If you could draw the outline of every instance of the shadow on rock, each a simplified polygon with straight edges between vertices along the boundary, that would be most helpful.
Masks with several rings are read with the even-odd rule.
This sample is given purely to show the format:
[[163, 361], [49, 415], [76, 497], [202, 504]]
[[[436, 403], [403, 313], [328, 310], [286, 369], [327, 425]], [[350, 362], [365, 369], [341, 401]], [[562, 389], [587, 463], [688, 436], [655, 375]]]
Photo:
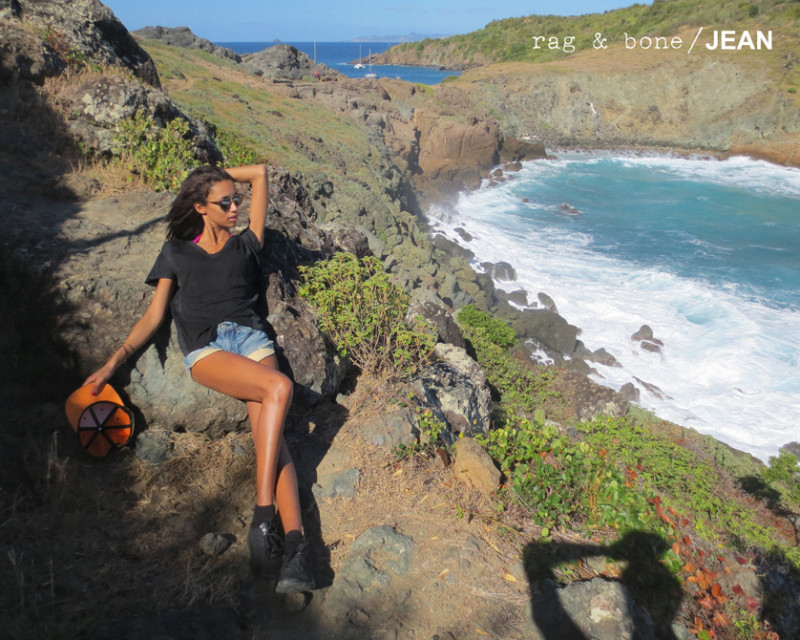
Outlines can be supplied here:
[[[544, 542], [529, 544], [524, 551], [524, 562], [531, 589], [531, 610], [533, 621], [542, 640], [637, 639], [678, 640], [672, 625], [681, 603], [681, 585], [660, 560], [667, 549], [666, 541], [655, 533], [631, 532], [612, 545], [599, 545]], [[572, 563], [594, 569], [593, 573], [602, 573], [609, 558], [619, 566], [624, 566], [623, 572], [612, 579], [597, 577], [560, 586], [557, 577], [557, 570]]]

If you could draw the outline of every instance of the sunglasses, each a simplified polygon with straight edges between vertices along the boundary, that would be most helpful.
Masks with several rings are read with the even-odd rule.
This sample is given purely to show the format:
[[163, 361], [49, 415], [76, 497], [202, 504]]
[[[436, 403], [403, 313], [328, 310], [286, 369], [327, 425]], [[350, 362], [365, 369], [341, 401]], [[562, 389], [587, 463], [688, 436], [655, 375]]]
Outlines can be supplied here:
[[230, 197], [226, 197], [219, 201], [210, 201], [207, 203], [218, 205], [222, 210], [222, 211], [227, 213], [229, 211], [232, 204], [240, 205], [242, 201], [242, 195], [237, 193]]

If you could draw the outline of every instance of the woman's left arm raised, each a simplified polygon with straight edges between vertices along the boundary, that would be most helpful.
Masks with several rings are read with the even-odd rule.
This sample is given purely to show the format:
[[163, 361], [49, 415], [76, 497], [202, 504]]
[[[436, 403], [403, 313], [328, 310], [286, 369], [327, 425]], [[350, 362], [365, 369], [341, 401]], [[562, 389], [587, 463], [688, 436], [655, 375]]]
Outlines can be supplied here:
[[249, 227], [257, 237], [260, 245], [263, 245], [264, 229], [267, 210], [269, 185], [268, 178], [268, 168], [264, 165], [249, 165], [225, 169], [235, 181], [250, 184], [252, 188], [249, 216]]

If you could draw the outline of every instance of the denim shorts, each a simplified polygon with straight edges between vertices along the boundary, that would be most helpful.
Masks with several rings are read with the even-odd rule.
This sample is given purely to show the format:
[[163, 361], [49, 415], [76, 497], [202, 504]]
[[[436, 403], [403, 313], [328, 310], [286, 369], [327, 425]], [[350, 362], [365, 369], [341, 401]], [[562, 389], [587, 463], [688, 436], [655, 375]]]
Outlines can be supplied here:
[[226, 351], [246, 357], [255, 361], [259, 361], [275, 353], [274, 344], [263, 331], [228, 321], [224, 321], [217, 326], [215, 339], [207, 345], [191, 352], [185, 356], [184, 363], [189, 370], [201, 359], [218, 351]]

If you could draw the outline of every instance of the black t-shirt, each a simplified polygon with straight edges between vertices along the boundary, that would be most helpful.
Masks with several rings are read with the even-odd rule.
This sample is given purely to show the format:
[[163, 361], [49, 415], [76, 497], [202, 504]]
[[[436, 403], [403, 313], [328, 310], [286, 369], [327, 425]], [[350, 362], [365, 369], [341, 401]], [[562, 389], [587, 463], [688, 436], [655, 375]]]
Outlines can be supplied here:
[[171, 310], [177, 329], [180, 348], [185, 355], [208, 344], [215, 338], [217, 325], [225, 320], [265, 331], [265, 324], [259, 312], [260, 284], [259, 241], [249, 228], [240, 234], [231, 237], [219, 252], [210, 254], [190, 240], [173, 239], [165, 242], [146, 280], [147, 284], [154, 285], [162, 278], [173, 280], [177, 286], [171, 302]]

